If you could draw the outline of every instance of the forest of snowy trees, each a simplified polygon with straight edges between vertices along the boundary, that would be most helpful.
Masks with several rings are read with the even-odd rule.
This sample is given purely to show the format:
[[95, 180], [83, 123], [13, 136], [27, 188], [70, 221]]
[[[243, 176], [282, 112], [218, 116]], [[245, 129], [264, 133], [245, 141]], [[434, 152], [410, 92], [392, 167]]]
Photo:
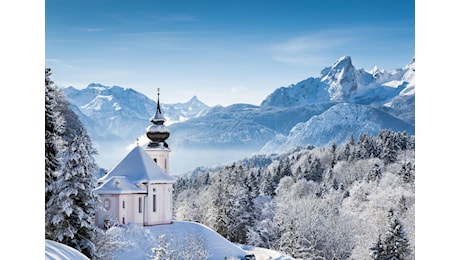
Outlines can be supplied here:
[[403, 132], [394, 132], [390, 130], [382, 130], [378, 136], [360, 135], [356, 142], [352, 136], [345, 144], [319, 148], [313, 147], [299, 148], [281, 155], [259, 155], [226, 166], [207, 169], [198, 169], [194, 172], [177, 180], [175, 187], [175, 217], [180, 220], [196, 221], [212, 228], [231, 241], [280, 251], [300, 259], [415, 259], [415, 137]]

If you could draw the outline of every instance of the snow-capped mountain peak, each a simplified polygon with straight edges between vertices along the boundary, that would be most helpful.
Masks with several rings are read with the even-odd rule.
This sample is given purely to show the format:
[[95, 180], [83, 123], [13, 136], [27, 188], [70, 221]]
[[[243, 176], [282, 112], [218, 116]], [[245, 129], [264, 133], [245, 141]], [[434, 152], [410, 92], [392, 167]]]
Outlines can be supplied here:
[[414, 93], [409, 88], [414, 87], [415, 63], [415, 58], [403, 68], [397, 69], [391, 72], [380, 69], [376, 66], [370, 71], [355, 68], [349, 56], [343, 56], [335, 62], [332, 66], [324, 68], [320, 73], [320, 77], [312, 78], [293, 84], [288, 87], [282, 87], [277, 89], [262, 102], [261, 106], [274, 106], [278, 107], [293, 106], [329, 102], [350, 102], [376, 106], [381, 106], [389, 103], [399, 95], [405, 95]]
[[403, 69], [405, 72], [402, 78], [402, 80], [408, 82], [408, 86], [415, 86], [415, 58], [413, 58], [410, 63], [406, 65]]
[[321, 77], [321, 81], [329, 85], [328, 91], [331, 101], [343, 101], [347, 98], [350, 97], [352, 92], [356, 91], [358, 86], [355, 74], [355, 69], [349, 56], [343, 56], [336, 62], [330, 67], [323, 70]]

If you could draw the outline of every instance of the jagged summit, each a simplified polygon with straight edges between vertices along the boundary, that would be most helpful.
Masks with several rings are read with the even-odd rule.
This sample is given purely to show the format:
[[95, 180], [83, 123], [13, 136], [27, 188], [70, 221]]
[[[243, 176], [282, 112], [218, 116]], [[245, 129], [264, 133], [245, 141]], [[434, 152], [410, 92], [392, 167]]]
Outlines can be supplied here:
[[350, 56], [343, 56], [336, 62], [330, 67], [325, 69], [321, 73], [321, 81], [330, 86], [327, 89], [331, 101], [343, 101], [351, 96], [352, 92], [356, 91], [358, 86], [355, 73], [355, 68], [352, 63]]
[[390, 102], [394, 98], [403, 93], [413, 93], [404, 89], [412, 86], [415, 72], [415, 58], [403, 68], [388, 72], [384, 70], [379, 70], [376, 65], [372, 70], [356, 69], [353, 64], [350, 56], [343, 56], [332, 65], [321, 70], [320, 77], [312, 77], [286, 87], [280, 87], [270, 94], [261, 104], [261, 106], [274, 106], [278, 107], [295, 106], [300, 106], [310, 104], [316, 104], [328, 102], [350, 102], [377, 106], [381, 106]]

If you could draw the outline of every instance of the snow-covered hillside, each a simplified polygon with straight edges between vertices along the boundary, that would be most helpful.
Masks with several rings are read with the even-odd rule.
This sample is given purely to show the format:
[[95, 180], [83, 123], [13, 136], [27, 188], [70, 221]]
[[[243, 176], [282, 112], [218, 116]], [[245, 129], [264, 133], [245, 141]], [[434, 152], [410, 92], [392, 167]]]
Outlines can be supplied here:
[[45, 259], [48, 260], [90, 260], [87, 257], [75, 249], [64, 244], [56, 242], [51, 240], [45, 239]]
[[[207, 227], [198, 223], [181, 221], [176, 221], [170, 225], [164, 225], [143, 227], [132, 225], [122, 227], [112, 228], [109, 233], [117, 233], [122, 240], [117, 242], [122, 247], [112, 252], [111, 259], [115, 260], [120, 259], [140, 260], [149, 259], [153, 259], [154, 254], [152, 249], [157, 250], [164, 249], [170, 252], [182, 253], [182, 255], [188, 254], [189, 259], [214, 259], [218, 260], [225, 259], [243, 259], [247, 255], [254, 255], [257, 260], [292, 260], [293, 258], [276, 251], [268, 249], [246, 245], [240, 245], [232, 243]], [[64, 244], [49, 240], [45, 240], [45, 260], [89, 260], [87, 257], [75, 249]], [[202, 254], [203, 258], [199, 258], [199, 254]]]
[[231, 259], [245, 259], [245, 256], [253, 254], [259, 259], [270, 259], [287, 260], [291, 258], [278, 252], [266, 249], [236, 244], [229, 241], [211, 229], [201, 224], [195, 222], [181, 221], [175, 221], [171, 224], [150, 226], [127, 225], [110, 228], [107, 232], [108, 235], [119, 239], [111, 243], [118, 245], [105, 253], [105, 257], [116, 260], [128, 259], [132, 260], [157, 259], [161, 254], [165, 260], [169, 256], [173, 256], [173, 259], [208, 259], [212, 260]]
[[285, 152], [290, 149], [299, 146], [305, 146], [309, 145], [318, 146], [330, 145], [334, 143], [339, 144], [349, 139], [352, 134], [356, 141], [361, 133], [366, 133], [375, 136], [381, 129], [391, 129], [395, 131], [406, 131], [410, 134], [414, 134], [413, 127], [407, 123], [384, 112], [373, 107], [349, 103], [340, 103], [335, 105], [321, 114], [311, 118], [306, 122], [299, 123], [293, 127], [287, 136], [279, 135], [271, 141], [264, 145], [260, 152], [267, 154]]

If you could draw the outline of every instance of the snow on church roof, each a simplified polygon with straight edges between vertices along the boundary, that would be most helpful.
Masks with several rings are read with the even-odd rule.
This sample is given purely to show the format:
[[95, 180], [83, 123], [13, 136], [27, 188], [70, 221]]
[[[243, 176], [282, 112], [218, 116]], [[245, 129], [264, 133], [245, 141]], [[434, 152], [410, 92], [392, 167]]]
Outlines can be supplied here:
[[108, 179], [100, 186], [93, 191], [97, 192], [99, 194], [125, 194], [130, 193], [128, 194], [139, 193], [146, 193], [145, 189], [138, 188], [136, 185], [131, 182], [124, 176], [113, 176]]
[[121, 161], [110, 171], [105, 175], [99, 179], [99, 182], [104, 182], [108, 181], [111, 177], [116, 176], [125, 176], [128, 181], [134, 184], [141, 183], [174, 183], [175, 179], [171, 176], [165, 173], [154, 161], [140, 146], [137, 146], [127, 154], [125, 158]]

